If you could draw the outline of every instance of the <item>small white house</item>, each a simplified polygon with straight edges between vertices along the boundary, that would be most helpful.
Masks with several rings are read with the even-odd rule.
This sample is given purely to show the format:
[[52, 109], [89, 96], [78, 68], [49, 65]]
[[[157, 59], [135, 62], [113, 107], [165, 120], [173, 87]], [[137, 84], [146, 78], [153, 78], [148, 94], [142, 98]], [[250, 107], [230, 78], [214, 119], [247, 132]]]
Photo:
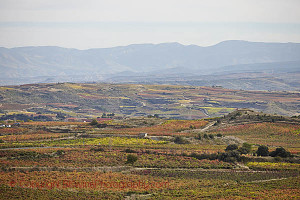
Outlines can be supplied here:
[[142, 138], [149, 136], [148, 135], [148, 133], [139, 133], [139, 137]]

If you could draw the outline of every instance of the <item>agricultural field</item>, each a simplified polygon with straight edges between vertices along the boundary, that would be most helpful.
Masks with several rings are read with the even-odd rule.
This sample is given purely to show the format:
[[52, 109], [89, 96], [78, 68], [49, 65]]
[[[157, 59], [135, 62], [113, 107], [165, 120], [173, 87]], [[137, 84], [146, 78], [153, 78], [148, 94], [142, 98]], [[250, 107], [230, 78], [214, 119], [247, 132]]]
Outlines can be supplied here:
[[[123, 84], [92, 84], [58, 83], [56, 84], [29, 84], [25, 85], [0, 87], [0, 120], [14, 119], [22, 121], [85, 121], [90, 118], [102, 117], [107, 118], [119, 118], [127, 116], [139, 116], [158, 115], [170, 119], [201, 119], [211, 117], [220, 117], [241, 108], [247, 108], [271, 114], [277, 114], [287, 116], [294, 116], [299, 115], [299, 106], [300, 92], [270, 91], [248, 91], [228, 89], [217, 87], [199, 87], [185, 86], [163, 85], [145, 85]], [[113, 115], [107, 116], [108, 113]]]
[[[20, 122], [19, 126], [0, 128], [0, 189], [1, 199], [229, 199], [300, 199], [300, 149], [299, 135], [300, 125], [298, 119], [278, 116], [242, 109], [231, 113], [223, 117], [192, 120], [182, 120], [168, 119], [150, 116], [87, 122], [66, 122], [44, 121]], [[264, 146], [268, 148], [268, 155], [261, 155], [260, 148]], [[76, 85], [76, 89], [87, 89]]]

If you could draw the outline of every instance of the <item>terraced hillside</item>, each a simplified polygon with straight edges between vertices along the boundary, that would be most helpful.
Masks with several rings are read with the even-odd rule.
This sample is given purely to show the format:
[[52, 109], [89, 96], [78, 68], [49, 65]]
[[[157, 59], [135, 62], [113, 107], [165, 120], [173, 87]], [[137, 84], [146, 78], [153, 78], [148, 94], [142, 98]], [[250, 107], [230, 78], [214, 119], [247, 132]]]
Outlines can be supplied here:
[[0, 87], [0, 112], [2, 120], [14, 118], [24, 118], [24, 115], [29, 116], [29, 120], [65, 120], [68, 118], [84, 118], [130, 116], [144, 116], [153, 115], [176, 119], [197, 119], [211, 117], [222, 116], [233, 111], [237, 108], [247, 108], [268, 113], [290, 116], [299, 115], [300, 105], [300, 92], [286, 92], [250, 91], [227, 89], [219, 87], [203, 87], [181, 86], [159, 85], [110, 84], [102, 84], [86, 83], [82, 84], [68, 83], [57, 83], [55, 84], [29, 84], [25, 85]]

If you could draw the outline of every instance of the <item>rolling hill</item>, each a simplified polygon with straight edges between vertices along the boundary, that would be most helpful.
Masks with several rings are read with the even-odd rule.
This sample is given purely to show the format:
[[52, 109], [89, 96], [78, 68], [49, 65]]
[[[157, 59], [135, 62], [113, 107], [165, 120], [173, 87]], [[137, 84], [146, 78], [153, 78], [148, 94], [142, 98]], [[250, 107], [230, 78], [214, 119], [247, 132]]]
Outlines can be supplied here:
[[287, 116], [299, 115], [300, 105], [300, 92], [284, 92], [250, 91], [227, 89], [220, 87], [179, 86], [169, 85], [151, 85], [129, 84], [90, 84], [58, 83], [56, 84], [30, 84], [18, 86], [12, 86], [0, 87], [0, 115], [4, 115], [22, 114], [35, 116], [41, 114], [46, 114], [53, 117], [74, 118], [90, 118], [101, 117], [103, 113], [114, 113], [120, 116], [145, 116], [157, 114], [162, 117], [177, 119], [198, 119], [210, 117], [222, 116], [233, 111], [237, 108], [247, 108], [272, 114], [286, 115]]

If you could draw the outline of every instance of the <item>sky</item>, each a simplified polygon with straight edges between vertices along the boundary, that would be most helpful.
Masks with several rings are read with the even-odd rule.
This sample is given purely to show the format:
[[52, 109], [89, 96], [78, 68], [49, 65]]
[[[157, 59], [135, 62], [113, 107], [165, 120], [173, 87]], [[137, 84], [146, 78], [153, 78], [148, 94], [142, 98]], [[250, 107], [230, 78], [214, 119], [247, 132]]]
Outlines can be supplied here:
[[57, 46], [80, 49], [99, 48], [118, 46], [123, 46], [131, 44], [177, 42], [186, 45], [210, 46], [225, 40], [243, 40], [261, 42], [295, 42], [300, 43], [300, 0], [53, 0], [49, 1], [41, 0], [0, 0], [0, 47], [39, 46]]

